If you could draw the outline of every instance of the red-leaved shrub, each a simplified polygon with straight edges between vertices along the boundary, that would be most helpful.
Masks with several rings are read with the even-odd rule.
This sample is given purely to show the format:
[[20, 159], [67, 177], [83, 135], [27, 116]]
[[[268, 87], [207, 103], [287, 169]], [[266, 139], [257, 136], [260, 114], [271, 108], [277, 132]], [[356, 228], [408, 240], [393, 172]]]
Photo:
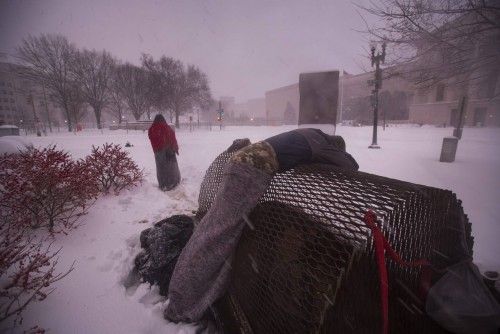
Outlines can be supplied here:
[[[11, 223], [8, 219], [4, 219], [0, 223], [0, 323], [10, 318], [14, 318], [14, 326], [22, 321], [21, 314], [31, 302], [44, 300], [53, 290], [50, 285], [66, 276], [73, 270], [73, 264], [65, 273], [54, 273], [57, 262], [56, 256], [59, 251], [52, 252], [49, 245], [42, 240], [27, 236], [26, 226], [18, 226]], [[44, 333], [43, 329], [36, 327], [38, 333]]]
[[93, 171], [97, 178], [100, 190], [106, 194], [113, 190], [116, 195], [123, 189], [132, 187], [142, 183], [144, 176], [143, 171], [139, 169], [135, 162], [129, 157], [128, 152], [124, 151], [120, 145], [107, 143], [100, 147], [93, 146], [91, 155], [87, 156], [85, 160]]
[[68, 153], [58, 150], [53, 146], [41, 149], [33, 148], [21, 151], [17, 154], [7, 154], [0, 157], [0, 206], [2, 210], [2, 216], [7, 216], [16, 224], [27, 224], [33, 228], [46, 227], [52, 233], [63, 232], [74, 227], [77, 219], [86, 212], [89, 202], [97, 198], [99, 191], [93, 169], [88, 166], [83, 160], [73, 161]]

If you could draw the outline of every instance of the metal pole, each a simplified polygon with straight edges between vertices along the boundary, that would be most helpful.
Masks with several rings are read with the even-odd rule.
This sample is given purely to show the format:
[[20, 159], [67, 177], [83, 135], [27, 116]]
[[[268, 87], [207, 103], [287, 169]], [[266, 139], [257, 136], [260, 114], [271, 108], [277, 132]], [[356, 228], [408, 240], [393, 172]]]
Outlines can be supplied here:
[[467, 101], [467, 97], [465, 94], [461, 99], [459, 109], [460, 107], [459, 117], [456, 128], [453, 132], [453, 135], [459, 139], [461, 140], [463, 128], [462, 130], [463, 125], [464, 117]]
[[[372, 144], [368, 147], [375, 149], [380, 149], [380, 147], [377, 143], [377, 136], [378, 114], [378, 105], [379, 103], [378, 92], [382, 85], [382, 75], [380, 67], [380, 62], [385, 62], [385, 52], [386, 46], [385, 42], [382, 46], [382, 52], [375, 53], [375, 45], [371, 49], [371, 56], [372, 66], [375, 65], [375, 77], [374, 86], [375, 86], [373, 91], [374, 95], [374, 114], [373, 131]], [[385, 114], [384, 119], [385, 121]]]
[[340, 113], [339, 113], [337, 122], [340, 123], [342, 123], [343, 113], [343, 102], [344, 88], [343, 90], [344, 83], [344, 79], [345, 73], [343, 69], [341, 70], [340, 85]]
[[374, 118], [373, 128], [372, 143], [369, 147], [369, 148], [373, 148], [377, 149], [381, 147], [377, 144], [377, 135], [378, 115], [378, 91], [379, 90], [375, 89]]

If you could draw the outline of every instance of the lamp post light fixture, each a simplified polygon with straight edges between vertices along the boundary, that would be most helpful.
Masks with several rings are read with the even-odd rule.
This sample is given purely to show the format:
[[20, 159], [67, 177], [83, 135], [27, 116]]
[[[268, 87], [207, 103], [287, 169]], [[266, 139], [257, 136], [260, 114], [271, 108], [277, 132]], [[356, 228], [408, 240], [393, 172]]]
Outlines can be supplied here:
[[386, 49], [386, 44], [385, 41], [382, 45], [382, 49], [381, 52], [376, 52], [376, 46], [374, 45], [371, 46], [371, 63], [372, 67], [375, 66], [375, 77], [373, 81], [370, 80], [369, 83], [375, 87], [372, 91], [372, 102], [374, 110], [373, 133], [372, 140], [372, 144], [368, 147], [374, 149], [379, 149], [380, 147], [377, 143], [377, 137], [378, 115], [378, 106], [379, 102], [378, 93], [379, 90], [382, 86], [382, 70], [380, 67], [380, 63], [385, 63]]

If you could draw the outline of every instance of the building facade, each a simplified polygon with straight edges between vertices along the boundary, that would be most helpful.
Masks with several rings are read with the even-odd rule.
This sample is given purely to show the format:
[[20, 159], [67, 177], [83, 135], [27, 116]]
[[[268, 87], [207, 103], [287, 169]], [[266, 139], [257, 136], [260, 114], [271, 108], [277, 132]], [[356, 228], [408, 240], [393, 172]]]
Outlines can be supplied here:
[[57, 126], [61, 125], [61, 111], [51, 103], [47, 91], [41, 86], [36, 84], [22, 76], [22, 67], [15, 64], [4, 62], [0, 62], [0, 124], [6, 124], [15, 125], [28, 131], [45, 130], [53, 126]]
[[[374, 72], [364, 73], [356, 75], [348, 74], [344, 72], [340, 77], [338, 109], [337, 118], [337, 123], [346, 120], [369, 124], [373, 121], [372, 88], [368, 82], [374, 78]], [[379, 93], [379, 101], [380, 119], [382, 120], [384, 116], [389, 120], [408, 120], [410, 104], [412, 103], [414, 93], [410, 84], [401, 78], [395, 77], [385, 79], [382, 89]], [[286, 123], [293, 124], [297, 124], [300, 107], [300, 103], [299, 84], [297, 83], [266, 92], [266, 97], [265, 101], [266, 105], [267, 119], [269, 124], [281, 124]], [[293, 117], [289, 118], [292, 113]]]
[[[464, 87], [449, 81], [431, 87], [418, 89], [416, 91], [414, 102], [410, 107], [410, 113], [409, 118], [411, 123], [426, 124], [432, 124], [446, 126], [457, 126], [459, 120], [461, 99], [464, 95]], [[469, 126], [500, 126], [500, 71], [492, 71], [490, 75], [485, 77], [485, 80], [470, 87], [467, 94], [468, 98], [464, 112], [462, 125]]]
[[11, 64], [2, 62], [0, 65], [0, 124], [20, 125], [20, 124], [24, 117], [26, 107], [26, 98], [23, 100], [19, 90], [20, 83], [16, 71], [16, 67]]
[[[498, 16], [495, 10], [485, 5], [485, 11], [466, 11], [454, 16], [453, 20], [435, 29], [434, 34], [437, 38], [428, 39], [424, 38], [418, 44], [417, 57], [411, 66], [417, 75], [415, 82], [419, 82], [419, 87], [416, 91], [414, 102], [410, 109], [410, 121], [422, 124], [433, 124], [449, 126], [456, 126], [460, 124], [468, 126], [500, 126], [500, 30], [498, 24]], [[463, 119], [459, 121], [461, 113], [460, 109], [461, 101], [466, 96], [465, 108], [462, 114]]]
[[300, 105], [299, 83], [294, 83], [296, 84], [289, 85], [265, 92], [265, 99], [266, 117], [268, 125], [280, 125], [285, 123], [298, 124], [298, 117]]
[[246, 104], [247, 104], [247, 115], [250, 119], [252, 121], [265, 121], [266, 119], [266, 105], [265, 98], [255, 98], [253, 99], [249, 99]]

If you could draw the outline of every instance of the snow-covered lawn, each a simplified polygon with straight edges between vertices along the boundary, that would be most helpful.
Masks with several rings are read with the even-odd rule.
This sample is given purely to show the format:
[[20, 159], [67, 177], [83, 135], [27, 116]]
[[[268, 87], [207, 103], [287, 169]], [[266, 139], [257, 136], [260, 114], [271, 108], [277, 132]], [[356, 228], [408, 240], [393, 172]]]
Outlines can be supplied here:
[[[194, 326], [172, 324], [163, 319], [162, 313], [165, 303], [155, 290], [144, 284], [135, 289], [126, 290], [122, 283], [132, 265], [133, 259], [139, 250], [139, 232], [161, 219], [174, 214], [189, 213], [197, 208], [198, 191], [205, 171], [213, 159], [236, 138], [248, 137], [253, 142], [295, 128], [290, 126], [277, 127], [227, 127], [224, 131], [202, 129], [191, 132], [182, 129], [176, 133], [180, 148], [179, 162], [182, 178], [181, 185], [171, 192], [161, 192], [157, 187], [154, 158], [146, 133], [139, 131], [105, 131], [90, 130], [75, 134], [63, 132], [50, 134], [46, 137], [22, 137], [38, 146], [54, 145], [70, 152], [74, 158], [81, 158], [90, 153], [92, 145], [101, 145], [108, 142], [124, 145], [128, 141], [134, 146], [127, 149], [136, 162], [146, 173], [146, 180], [142, 186], [122, 193], [118, 196], [111, 195], [99, 198], [86, 216], [82, 217], [80, 226], [68, 235], [58, 235], [53, 248], [62, 247], [58, 268], [62, 272], [75, 261], [75, 269], [69, 276], [55, 284], [56, 290], [42, 303], [32, 304], [24, 315], [23, 330], [36, 324], [55, 333], [194, 333]], [[500, 214], [500, 129], [467, 128], [459, 145], [455, 163], [439, 163], [439, 157], [443, 137], [451, 135], [452, 128], [418, 127], [404, 126], [379, 129], [380, 150], [371, 150], [367, 148], [371, 141], [371, 127], [339, 127], [336, 133], [345, 136], [348, 150], [360, 164], [360, 170], [406, 181], [450, 189], [458, 195], [473, 225], [475, 261], [485, 268], [500, 270]], [[5, 145], [6, 139], [2, 138], [0, 143]], [[20, 328], [13, 332], [22, 332]]]

